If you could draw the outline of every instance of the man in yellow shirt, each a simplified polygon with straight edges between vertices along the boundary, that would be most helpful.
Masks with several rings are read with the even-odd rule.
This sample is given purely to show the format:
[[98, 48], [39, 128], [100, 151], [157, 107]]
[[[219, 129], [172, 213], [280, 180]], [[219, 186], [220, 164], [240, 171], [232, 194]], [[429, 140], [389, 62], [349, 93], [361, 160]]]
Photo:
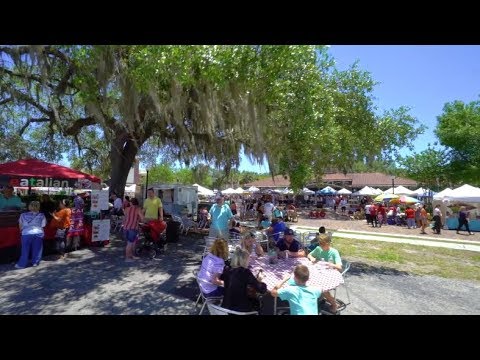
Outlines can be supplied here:
[[155, 196], [153, 188], [147, 189], [147, 199], [145, 199], [143, 207], [143, 211], [145, 218], [145, 222], [153, 220], [159, 220], [163, 221], [163, 206], [161, 200], [156, 196]]

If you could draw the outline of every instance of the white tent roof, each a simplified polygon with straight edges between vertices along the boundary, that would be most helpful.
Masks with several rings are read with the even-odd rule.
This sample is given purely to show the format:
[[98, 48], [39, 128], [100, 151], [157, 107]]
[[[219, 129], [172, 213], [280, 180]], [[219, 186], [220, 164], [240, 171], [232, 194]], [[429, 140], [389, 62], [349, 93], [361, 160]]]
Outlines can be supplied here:
[[248, 192], [258, 192], [260, 189], [254, 186], [252, 186], [248, 188]]
[[311, 195], [315, 194], [315, 192], [305, 187], [305, 188], [302, 189], [302, 194], [307, 195]]
[[293, 190], [289, 189], [290, 188], [286, 188], [280, 192], [283, 194], [292, 194], [294, 193]]
[[429, 190], [422, 188], [424, 187], [421, 187], [413, 191], [418, 195], [422, 195], [427, 191]]
[[[129, 186], [125, 186], [125, 193], [135, 193], [136, 189], [136, 184], [133, 184]], [[100, 189], [106, 191], [107, 190], [108, 192], [109, 188], [110, 187], [105, 187], [105, 188]]]
[[213, 191], [198, 184], [193, 184], [193, 186], [196, 186], [198, 190], [198, 194], [204, 196], [213, 196], [215, 194], [214, 191]]
[[390, 188], [384, 192], [390, 194], [394, 193], [396, 195], [407, 195], [411, 196], [412, 195], [416, 195], [416, 193], [415, 192], [404, 187], [400, 185], [394, 189], [394, 191]]
[[347, 189], [343, 188], [336, 193], [338, 194], [348, 194], [346, 195], [351, 194], [353, 193]]
[[444, 200], [454, 201], [469, 202], [480, 202], [480, 188], [474, 187], [470, 185], [466, 184], [462, 186], [454, 189], [448, 194], [444, 196]]
[[447, 188], [439, 192], [433, 196], [433, 200], [442, 200], [452, 192], [452, 190], [451, 188]]
[[353, 194], [353, 195], [358, 196], [365, 195], [363, 196], [373, 195], [377, 195], [377, 191], [374, 189], [368, 186], [365, 186], [365, 187], [354, 193]]
[[237, 187], [239, 188], [235, 189], [235, 192], [238, 194], [242, 194], [244, 193], [244, 189], [241, 187]]
[[235, 189], [231, 188], [228, 188], [220, 192], [223, 194], [234, 194], [236, 193]]

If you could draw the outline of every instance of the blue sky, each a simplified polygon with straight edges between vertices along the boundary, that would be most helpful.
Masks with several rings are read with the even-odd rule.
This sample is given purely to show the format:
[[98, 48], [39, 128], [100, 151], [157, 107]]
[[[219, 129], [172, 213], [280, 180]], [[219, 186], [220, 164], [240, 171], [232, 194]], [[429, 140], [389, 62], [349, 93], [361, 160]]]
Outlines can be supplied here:
[[[467, 102], [478, 100], [480, 93], [480, 46], [465, 46], [455, 45], [433, 46], [420, 45], [406, 46], [393, 45], [389, 46], [383, 45], [331, 45], [330, 51], [334, 58], [339, 69], [345, 69], [358, 59], [360, 68], [369, 71], [375, 81], [379, 82], [374, 91], [375, 104], [381, 114], [384, 110], [406, 106], [411, 108], [410, 114], [417, 118], [420, 123], [427, 127], [424, 133], [413, 142], [417, 152], [426, 149], [428, 143], [432, 144], [437, 140], [433, 132], [437, 122], [436, 117], [441, 114], [444, 104], [456, 100]], [[244, 156], [239, 169], [261, 172], [268, 172], [268, 165], [261, 166], [250, 163]], [[403, 154], [408, 152], [404, 149]]]

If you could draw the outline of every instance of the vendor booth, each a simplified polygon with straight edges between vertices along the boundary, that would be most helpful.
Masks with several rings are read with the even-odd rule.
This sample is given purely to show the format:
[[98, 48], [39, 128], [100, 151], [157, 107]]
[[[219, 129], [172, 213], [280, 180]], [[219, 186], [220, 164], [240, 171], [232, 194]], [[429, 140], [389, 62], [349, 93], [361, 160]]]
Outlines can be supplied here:
[[[84, 189], [100, 188], [100, 178], [63, 166], [50, 163], [35, 159], [27, 159], [0, 164], [0, 190], [7, 186], [20, 187], [26, 187], [30, 190], [34, 188], [42, 187]], [[0, 252], [7, 254], [9, 258], [18, 251], [20, 244], [20, 233], [18, 223], [19, 217], [22, 212], [27, 210], [25, 202], [22, 207], [0, 207]], [[89, 216], [88, 210], [86, 211], [84, 225], [85, 228], [84, 243], [90, 243], [92, 231], [91, 228], [92, 220]], [[48, 223], [45, 229], [45, 240], [49, 241], [54, 239], [56, 229]]]
[[458, 213], [461, 206], [466, 206], [468, 213], [470, 231], [480, 231], [480, 189], [466, 184], [453, 190], [448, 188], [438, 193], [433, 196], [433, 206], [440, 205], [440, 209], [444, 220], [444, 229], [456, 230], [458, 226]]
[[468, 213], [469, 225], [470, 231], [474, 231], [476, 232], [480, 231], [480, 188], [479, 188], [467, 184], [452, 190], [445, 195], [442, 200], [443, 204], [450, 208], [450, 211], [447, 211], [448, 215], [445, 223], [448, 229], [457, 229], [458, 225], [458, 211], [461, 206], [465, 206]]

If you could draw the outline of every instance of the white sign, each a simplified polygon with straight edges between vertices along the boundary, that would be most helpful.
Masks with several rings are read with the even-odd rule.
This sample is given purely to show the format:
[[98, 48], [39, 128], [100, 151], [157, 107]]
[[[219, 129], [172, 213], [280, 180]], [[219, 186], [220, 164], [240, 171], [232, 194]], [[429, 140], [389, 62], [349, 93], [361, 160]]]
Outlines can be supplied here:
[[110, 221], [111, 220], [108, 219], [104, 220], [93, 220], [92, 223], [92, 242], [95, 241], [100, 241], [109, 240], [110, 232]]
[[109, 208], [108, 195], [108, 190], [92, 190], [91, 193], [91, 212], [99, 212], [102, 210], [108, 210]]

